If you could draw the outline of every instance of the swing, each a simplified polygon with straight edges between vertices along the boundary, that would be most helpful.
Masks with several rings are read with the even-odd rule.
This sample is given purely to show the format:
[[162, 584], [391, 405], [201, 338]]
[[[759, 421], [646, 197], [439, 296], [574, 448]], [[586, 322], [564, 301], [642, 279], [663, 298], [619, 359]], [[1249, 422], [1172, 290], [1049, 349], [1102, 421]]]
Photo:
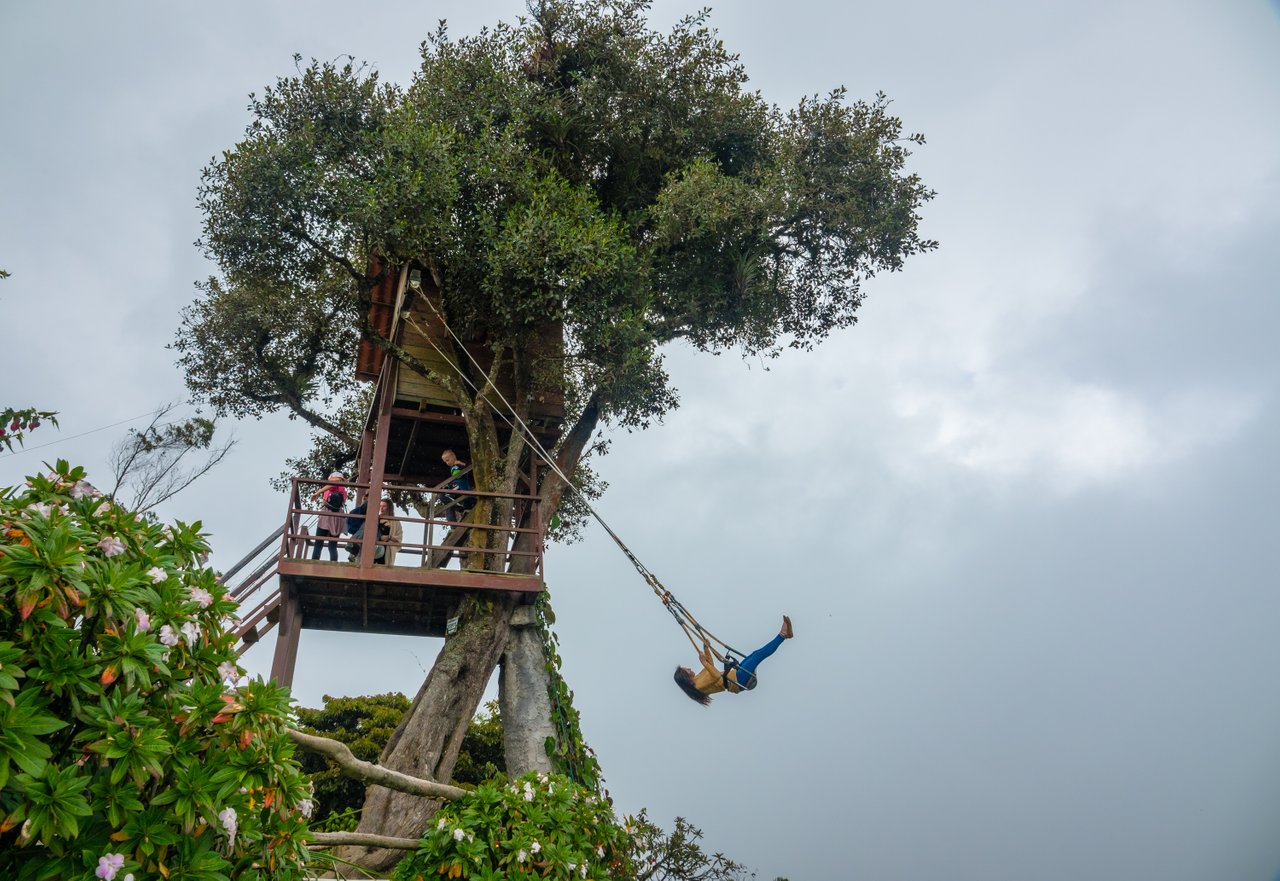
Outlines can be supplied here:
[[[429, 296], [423, 298], [457, 346], [481, 375], [486, 375], [485, 390], [480, 388], [457, 366], [453, 365], [459, 377], [477, 396], [491, 387], [511, 415], [511, 419], [495, 404], [492, 409], [514, 432], [518, 431], [571, 491], [575, 493], [583, 506], [608, 534], [663, 603], [696, 650], [700, 652], [698, 641], [722, 664], [726, 665], [725, 674], [727, 678], [730, 663], [735, 670], [743, 655], [701, 625], [697, 620], [634, 554], [595, 509], [585, 495], [567, 475], [563, 473], [535, 434], [529, 427], [450, 326], [441, 308]], [[421, 333], [448, 364], [453, 363], [413, 319], [407, 309], [403, 314], [406, 321]], [[410, 270], [407, 284], [416, 292], [422, 293], [420, 270]], [[739, 686], [742, 691], [755, 688], [756, 677], [752, 674], [750, 685]]]

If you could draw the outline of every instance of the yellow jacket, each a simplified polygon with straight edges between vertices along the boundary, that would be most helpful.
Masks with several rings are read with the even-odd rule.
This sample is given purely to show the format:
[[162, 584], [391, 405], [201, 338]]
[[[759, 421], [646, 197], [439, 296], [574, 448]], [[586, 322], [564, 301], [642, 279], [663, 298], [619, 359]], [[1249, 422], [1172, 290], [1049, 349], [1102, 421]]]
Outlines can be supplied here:
[[730, 693], [739, 693], [742, 689], [736, 678], [737, 670], [735, 669], [726, 675], [707, 645], [705, 643], [703, 649], [699, 654], [699, 658], [703, 665], [703, 669], [695, 675], [693, 682], [696, 689], [706, 695], [710, 695], [726, 691], [726, 682]]

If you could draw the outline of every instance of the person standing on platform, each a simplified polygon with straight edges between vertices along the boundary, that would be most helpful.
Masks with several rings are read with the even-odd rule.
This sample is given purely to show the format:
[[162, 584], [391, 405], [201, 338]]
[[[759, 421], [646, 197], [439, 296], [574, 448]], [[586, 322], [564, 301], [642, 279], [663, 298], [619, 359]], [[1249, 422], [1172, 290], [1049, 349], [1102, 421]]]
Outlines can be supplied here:
[[[319, 560], [322, 546], [328, 544], [330, 561], [336, 562], [338, 558], [336, 538], [344, 532], [345, 519], [342, 515], [346, 502], [346, 492], [343, 474], [335, 471], [330, 474], [326, 484], [318, 489], [310, 497], [311, 501], [323, 500], [323, 511], [317, 517], [316, 540], [313, 544], [311, 560]], [[330, 538], [326, 543], [325, 538]]]

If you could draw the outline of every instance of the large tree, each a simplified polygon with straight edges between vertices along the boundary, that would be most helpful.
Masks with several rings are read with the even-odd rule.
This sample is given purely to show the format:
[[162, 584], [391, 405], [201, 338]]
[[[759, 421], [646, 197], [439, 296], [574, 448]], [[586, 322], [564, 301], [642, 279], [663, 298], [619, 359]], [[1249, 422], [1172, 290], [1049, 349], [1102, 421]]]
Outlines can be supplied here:
[[[382, 277], [410, 263], [425, 267], [441, 293], [447, 320], [464, 340], [483, 341], [514, 376], [516, 410], [547, 390], [564, 393], [571, 418], [554, 454], [562, 473], [573, 474], [600, 425], [642, 428], [677, 405], [677, 395], [663, 366], [663, 346], [680, 340], [701, 351], [777, 354], [788, 348], [806, 349], [856, 320], [865, 280], [936, 244], [918, 235], [919, 208], [933, 195], [905, 165], [920, 135], [905, 135], [885, 96], [851, 101], [842, 88], [781, 109], [748, 88], [745, 70], [698, 14], [659, 34], [647, 25], [648, 0], [531, 2], [527, 17], [457, 40], [442, 27], [422, 44], [422, 65], [407, 87], [385, 84], [365, 65], [311, 62], [250, 100], [251, 122], [242, 141], [206, 167], [199, 198], [205, 217], [202, 245], [220, 269], [186, 313], [176, 344], [192, 391], [222, 413], [251, 416], [282, 409], [316, 427], [330, 456], [351, 455], [354, 440], [339, 414], [356, 393], [351, 363], [358, 334], [453, 392], [465, 417], [478, 486], [497, 493], [514, 491], [522, 443], [499, 444], [498, 418], [481, 376], [439, 375], [375, 330], [368, 318], [371, 293]], [[384, 764], [447, 781], [468, 722], [510, 637], [510, 606], [500, 602], [462, 604], [463, 627], [446, 645], [384, 756]], [[366, 806], [362, 828], [413, 836], [427, 817], [410, 798], [377, 792]], [[563, 323], [564, 358], [549, 364], [537, 342], [549, 323]], [[548, 517], [559, 507], [567, 487], [554, 473], [540, 487]]]

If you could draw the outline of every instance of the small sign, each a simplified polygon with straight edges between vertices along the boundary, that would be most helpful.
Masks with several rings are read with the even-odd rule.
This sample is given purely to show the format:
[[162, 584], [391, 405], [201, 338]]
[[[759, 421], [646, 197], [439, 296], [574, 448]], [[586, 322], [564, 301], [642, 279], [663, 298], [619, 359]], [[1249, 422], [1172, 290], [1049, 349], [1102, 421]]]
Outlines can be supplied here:
[[456, 616], [447, 619], [446, 626], [446, 635], [449, 636], [453, 635], [457, 632], [459, 625], [460, 618]]

